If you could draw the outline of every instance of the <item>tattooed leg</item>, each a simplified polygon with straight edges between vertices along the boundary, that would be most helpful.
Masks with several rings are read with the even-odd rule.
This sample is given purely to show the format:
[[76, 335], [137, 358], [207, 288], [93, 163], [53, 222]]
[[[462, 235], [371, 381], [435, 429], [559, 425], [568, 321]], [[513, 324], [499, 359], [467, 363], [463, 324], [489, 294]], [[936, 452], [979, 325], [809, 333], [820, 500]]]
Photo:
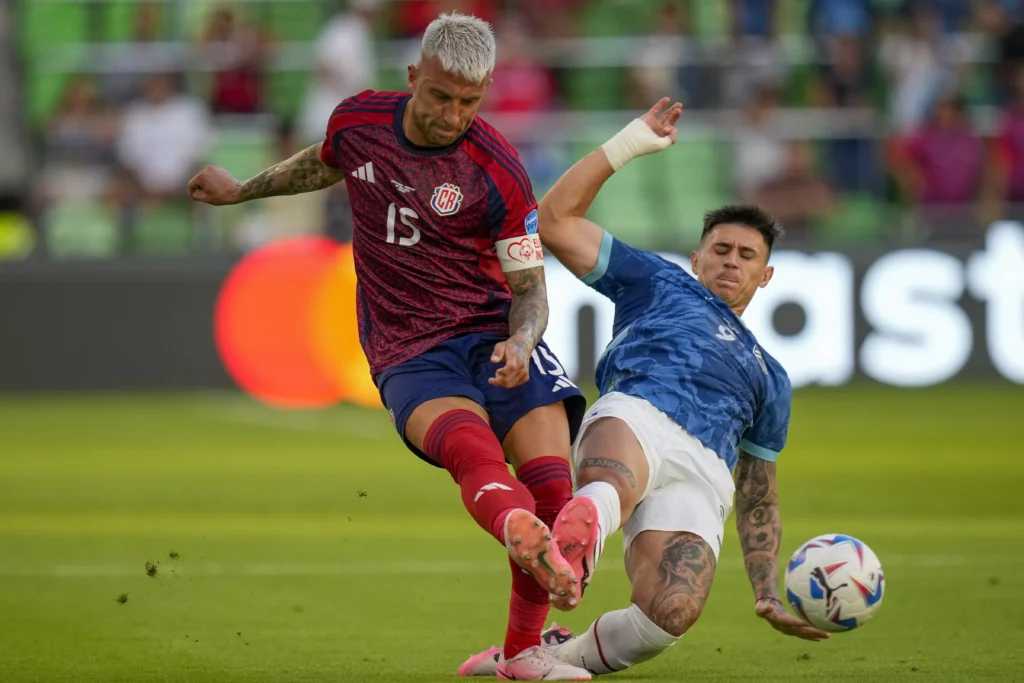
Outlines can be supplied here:
[[588, 426], [582, 437], [575, 468], [577, 485], [580, 489], [597, 482], [602, 482], [612, 487], [618, 496], [619, 522], [609, 533], [613, 532], [628, 520], [647, 487], [649, 475], [649, 463], [638, 441], [627, 423], [617, 418], [607, 417], [598, 420]]
[[[583, 433], [575, 457], [576, 491], [573, 497], [558, 513], [552, 532], [560, 550], [580, 580], [581, 598], [589, 585], [606, 540], [628, 520], [647, 486], [649, 467], [645, 454], [628, 424], [618, 418], [604, 417], [588, 425]], [[573, 609], [578, 603], [556, 600], [553, 606], [563, 610]]]
[[607, 613], [598, 618], [586, 632], [564, 644], [555, 654], [559, 659], [597, 674], [619, 671], [651, 659], [675, 644], [700, 616], [710, 591], [716, 564], [715, 554], [704, 540], [694, 534], [645, 530], [633, 541], [627, 562], [634, 588], [633, 603], [629, 608]]
[[628, 558], [628, 570], [633, 586], [633, 600], [653, 622], [666, 632], [677, 637], [682, 635], [697, 621], [703, 610], [711, 589], [717, 562], [712, 548], [701, 538], [695, 534], [683, 532], [645, 531], [633, 541]]

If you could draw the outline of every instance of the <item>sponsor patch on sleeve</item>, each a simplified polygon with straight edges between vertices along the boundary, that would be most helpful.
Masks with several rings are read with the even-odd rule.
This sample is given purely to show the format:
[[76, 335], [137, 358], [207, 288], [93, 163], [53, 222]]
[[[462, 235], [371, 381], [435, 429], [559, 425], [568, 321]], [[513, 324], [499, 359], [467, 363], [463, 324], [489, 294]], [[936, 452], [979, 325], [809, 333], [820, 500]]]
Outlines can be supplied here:
[[507, 273], [543, 265], [543, 255], [541, 242], [538, 236], [534, 234], [497, 241], [495, 248], [503, 271]]

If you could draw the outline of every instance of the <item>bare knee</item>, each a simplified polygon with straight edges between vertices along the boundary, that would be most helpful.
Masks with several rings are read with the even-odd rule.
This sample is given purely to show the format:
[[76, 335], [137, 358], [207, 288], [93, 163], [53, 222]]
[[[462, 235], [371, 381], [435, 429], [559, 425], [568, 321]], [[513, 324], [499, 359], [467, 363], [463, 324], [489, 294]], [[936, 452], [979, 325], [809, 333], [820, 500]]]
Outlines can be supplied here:
[[581, 440], [579, 447], [579, 456], [575, 465], [577, 486], [582, 487], [597, 482], [604, 482], [614, 487], [619, 497], [622, 524], [628, 519], [647, 486], [649, 475], [649, 466], [641, 446], [627, 424], [616, 418], [603, 418], [588, 427]]
[[635, 476], [621, 463], [615, 460], [597, 457], [581, 457], [577, 463], [576, 468], [576, 479], [578, 489], [593, 483], [601, 482], [611, 485], [618, 494], [623, 514], [622, 518], [623, 522], [628, 518], [629, 514], [635, 506], [639, 497], [635, 481]]
[[629, 553], [629, 571], [633, 587], [633, 600], [650, 620], [665, 632], [677, 637], [682, 635], [700, 618], [709, 595], [717, 562], [711, 547], [701, 537], [685, 532], [676, 533], [646, 530], [635, 539]]

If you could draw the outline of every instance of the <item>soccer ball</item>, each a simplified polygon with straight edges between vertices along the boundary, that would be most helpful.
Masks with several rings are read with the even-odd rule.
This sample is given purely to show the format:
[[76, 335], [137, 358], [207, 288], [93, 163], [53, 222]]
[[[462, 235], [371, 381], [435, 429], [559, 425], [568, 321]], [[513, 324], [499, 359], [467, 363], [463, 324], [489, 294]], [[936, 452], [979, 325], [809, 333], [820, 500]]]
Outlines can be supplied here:
[[848, 535], [826, 534], [814, 538], [807, 542], [794, 553], [787, 567], [785, 581], [787, 598], [792, 607], [806, 622], [819, 629], [831, 632], [839, 632], [851, 630], [863, 624], [877, 613], [882, 601], [885, 583], [882, 567], [877, 557], [865, 543]]

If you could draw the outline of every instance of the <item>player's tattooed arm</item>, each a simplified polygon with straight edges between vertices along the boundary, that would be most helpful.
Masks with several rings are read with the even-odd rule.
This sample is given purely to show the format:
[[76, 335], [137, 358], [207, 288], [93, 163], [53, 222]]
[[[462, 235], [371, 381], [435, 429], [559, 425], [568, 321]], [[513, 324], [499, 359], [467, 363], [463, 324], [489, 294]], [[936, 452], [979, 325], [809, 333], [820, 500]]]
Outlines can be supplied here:
[[512, 295], [512, 299], [509, 320], [510, 338], [497, 344], [491, 358], [492, 362], [502, 364], [494, 377], [489, 379], [490, 384], [511, 388], [521, 385], [529, 379], [530, 357], [540, 340], [547, 325], [548, 309], [546, 287], [543, 266], [505, 273]]
[[547, 324], [549, 311], [544, 270], [542, 266], [505, 273], [512, 295], [512, 300], [509, 318], [509, 326], [511, 337], [521, 339], [526, 346], [526, 355], [529, 355], [540, 341]]
[[266, 197], [297, 194], [323, 189], [344, 179], [342, 171], [327, 166], [321, 161], [320, 154], [321, 144], [315, 144], [253, 177], [242, 182], [237, 181], [228, 171], [219, 167], [207, 166], [188, 182], [188, 193], [193, 200], [217, 206], [230, 205]]
[[238, 184], [239, 201], [244, 201], [282, 195], [292, 195], [324, 189], [342, 180], [344, 175], [341, 170], [329, 167], [322, 162], [320, 155], [321, 143], [317, 143], [301, 151], [289, 158]]
[[777, 594], [777, 561], [781, 540], [781, 523], [776, 485], [776, 465], [741, 451], [736, 469], [736, 499], [737, 529], [743, 551], [747, 572], [756, 597], [755, 614], [781, 633], [813, 641], [819, 641], [828, 638], [829, 634], [813, 627], [787, 612]]
[[746, 568], [756, 598], [768, 597], [777, 599], [777, 561], [782, 532], [776, 483], [776, 463], [760, 459], [741, 451], [736, 469], [736, 510], [737, 530], [743, 552]]

